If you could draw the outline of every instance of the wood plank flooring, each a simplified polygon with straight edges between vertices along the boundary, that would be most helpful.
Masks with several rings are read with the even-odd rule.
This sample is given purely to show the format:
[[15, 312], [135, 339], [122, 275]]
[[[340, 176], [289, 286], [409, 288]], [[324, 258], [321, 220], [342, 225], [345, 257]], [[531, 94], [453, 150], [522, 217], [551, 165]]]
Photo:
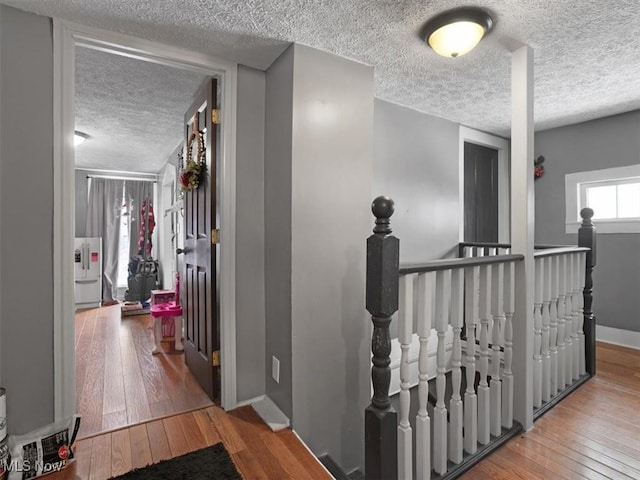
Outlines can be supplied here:
[[460, 477], [465, 480], [488, 479], [613, 479], [640, 479], [640, 351], [603, 343], [597, 343], [597, 375], [579, 388], [536, 422], [532, 430], [511, 440], [504, 446]]
[[104, 480], [144, 466], [222, 442], [234, 461], [239, 472], [247, 479], [281, 480], [285, 479], [320, 480], [333, 478], [299, 440], [293, 432], [287, 429], [274, 433], [264, 423], [250, 406], [239, 408], [228, 413], [216, 406], [206, 408], [144, 423], [112, 432], [105, 433], [76, 442], [75, 451], [76, 458], [65, 470], [47, 476], [47, 480]]
[[81, 311], [76, 314], [76, 393], [77, 409], [82, 417], [79, 438], [157, 418], [206, 406], [213, 404], [186, 367], [183, 353], [173, 351], [173, 342], [162, 342], [164, 352], [154, 356], [150, 353], [153, 346], [152, 320], [149, 314], [121, 318], [119, 305]]

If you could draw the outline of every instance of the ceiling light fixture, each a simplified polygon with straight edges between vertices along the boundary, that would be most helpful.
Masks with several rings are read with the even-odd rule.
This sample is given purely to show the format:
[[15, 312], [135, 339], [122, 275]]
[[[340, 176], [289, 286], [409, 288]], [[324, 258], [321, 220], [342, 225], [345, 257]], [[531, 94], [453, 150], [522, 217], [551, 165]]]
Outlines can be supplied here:
[[90, 137], [86, 134], [82, 132], [76, 131], [74, 133], [74, 146], [77, 146], [81, 144]]
[[464, 55], [473, 49], [493, 26], [493, 19], [485, 10], [474, 7], [465, 7], [444, 12], [428, 21], [422, 29], [423, 37], [430, 47], [437, 53], [442, 56], [455, 58]]

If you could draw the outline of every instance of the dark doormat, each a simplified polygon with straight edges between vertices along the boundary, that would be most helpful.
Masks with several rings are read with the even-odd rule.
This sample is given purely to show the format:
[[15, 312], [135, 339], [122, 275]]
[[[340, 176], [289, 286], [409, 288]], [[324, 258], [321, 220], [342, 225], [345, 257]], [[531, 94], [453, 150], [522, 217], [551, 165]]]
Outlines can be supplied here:
[[229, 454], [221, 442], [210, 447], [167, 460], [129, 472], [114, 479], [121, 480], [207, 480], [213, 479], [230, 480], [242, 480], [242, 476], [238, 472]]

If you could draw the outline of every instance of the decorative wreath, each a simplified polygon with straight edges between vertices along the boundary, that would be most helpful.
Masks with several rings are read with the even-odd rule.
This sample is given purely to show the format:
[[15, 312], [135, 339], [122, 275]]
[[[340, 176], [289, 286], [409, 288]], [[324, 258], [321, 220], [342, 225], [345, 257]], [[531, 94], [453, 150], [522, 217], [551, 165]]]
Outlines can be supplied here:
[[544, 168], [543, 164], [545, 160], [544, 156], [539, 156], [534, 162], [534, 179], [536, 180], [544, 175]]
[[[204, 144], [203, 132], [197, 129], [198, 121], [198, 114], [193, 121], [191, 134], [190, 134], [186, 143], [186, 157], [184, 166], [181, 171], [180, 176], [180, 182], [183, 190], [188, 191], [197, 189], [200, 183], [201, 176], [206, 169], [206, 152]], [[194, 140], [197, 142], [197, 151], [195, 160], [192, 157], [192, 148]]]

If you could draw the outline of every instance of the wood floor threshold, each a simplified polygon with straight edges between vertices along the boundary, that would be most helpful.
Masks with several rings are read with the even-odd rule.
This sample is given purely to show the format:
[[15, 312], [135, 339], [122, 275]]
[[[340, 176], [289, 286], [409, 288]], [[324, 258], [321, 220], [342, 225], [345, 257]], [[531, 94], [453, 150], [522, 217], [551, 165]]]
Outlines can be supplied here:
[[168, 418], [184, 414], [192, 413], [200, 410], [204, 410], [213, 406], [221, 407], [213, 402], [209, 405], [194, 407], [181, 411], [169, 413], [158, 417], [147, 419], [122, 426], [116, 427], [99, 432], [95, 432], [82, 437], [77, 437], [76, 441], [87, 440], [102, 435], [116, 432], [133, 427], [147, 424], [152, 422], [161, 421]]

